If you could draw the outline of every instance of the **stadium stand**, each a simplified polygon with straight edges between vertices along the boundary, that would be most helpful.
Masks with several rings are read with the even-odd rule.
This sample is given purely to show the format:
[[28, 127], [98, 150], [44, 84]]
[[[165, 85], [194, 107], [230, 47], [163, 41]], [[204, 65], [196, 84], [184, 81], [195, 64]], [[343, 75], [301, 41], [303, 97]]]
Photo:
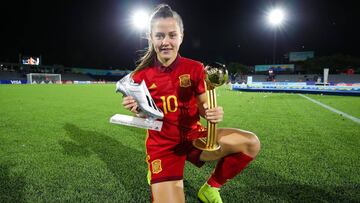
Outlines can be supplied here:
[[[0, 71], [0, 80], [25, 80], [27, 79], [25, 74], [20, 73], [16, 72], [6, 72], [2, 71], [1, 73]], [[62, 75], [61, 73], [62, 79], [63, 80], [69, 80], [86, 81], [90, 81], [94, 80], [93, 78], [87, 75], [82, 74], [68, 73], [63, 73]]]
[[[282, 75], [276, 75], [275, 80], [275, 82], [308, 82], [310, 81], [317, 82], [317, 78], [322, 78], [322, 76], [321, 75], [311, 74], [304, 75], [304, 74], [286, 74]], [[330, 82], [337, 83], [359, 83], [360, 81], [360, 74], [355, 74], [351, 75], [345, 74], [330, 74], [328, 78], [329, 83]], [[267, 82], [267, 75], [252, 75], [254, 83], [255, 82]]]
[[80, 81], [92, 81], [95, 79], [93, 78], [88, 75], [83, 74], [69, 73], [63, 73], [62, 75], [61, 73], [62, 80]]
[[0, 71], [0, 80], [26, 80], [26, 75], [25, 75], [21, 73], [16, 72]]
[[[61, 72], [55, 72], [61, 74], [61, 79], [64, 81], [100, 81], [115, 82], [119, 80], [124, 76], [122, 75], [95, 75], [79, 73], [75, 73], [68, 71], [66, 71]], [[26, 74], [31, 73], [46, 73], [43, 71], [30, 70], [24, 71], [17, 70], [11, 69], [13, 70], [7, 70], [1, 69], [0, 72], [0, 80], [27, 80]]]
[[360, 74], [354, 74], [350, 75], [346, 74], [338, 74], [334, 75], [329, 75], [329, 80], [330, 82], [339, 83], [360, 83]]
[[[5, 63], [1, 62], [0, 71], [0, 80], [27, 80], [26, 74], [31, 73], [56, 73], [61, 74], [61, 79], [64, 81], [100, 81], [113, 82], [117, 81], [130, 71], [121, 69], [117, 70], [93, 69], [58, 66], [59, 65], [49, 66], [25, 66], [15, 63]], [[252, 75], [252, 82], [312, 82], [319, 83], [320, 78], [320, 83], [323, 82], [323, 78], [322, 74], [276, 74], [274, 78], [269, 78], [269, 74], [256, 74]], [[355, 74], [352, 71], [352, 74], [340, 73], [342, 74], [330, 74], [328, 77], [328, 83], [360, 83], [360, 74]], [[230, 75], [231, 83], [247, 83], [247, 75], [236, 75]]]

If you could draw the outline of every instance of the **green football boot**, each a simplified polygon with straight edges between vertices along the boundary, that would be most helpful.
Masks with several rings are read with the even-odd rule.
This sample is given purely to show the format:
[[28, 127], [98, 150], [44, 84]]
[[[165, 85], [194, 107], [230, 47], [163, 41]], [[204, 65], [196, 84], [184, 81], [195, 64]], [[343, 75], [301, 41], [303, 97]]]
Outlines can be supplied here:
[[202, 202], [207, 203], [223, 203], [223, 202], [220, 195], [219, 190], [221, 189], [212, 187], [206, 183], [200, 188], [200, 189], [198, 193], [198, 197]]

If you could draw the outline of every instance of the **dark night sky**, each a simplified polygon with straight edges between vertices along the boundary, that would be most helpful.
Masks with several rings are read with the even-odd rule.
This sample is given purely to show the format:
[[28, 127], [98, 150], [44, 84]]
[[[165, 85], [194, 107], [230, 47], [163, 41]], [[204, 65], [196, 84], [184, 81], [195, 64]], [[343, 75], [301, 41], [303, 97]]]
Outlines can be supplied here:
[[26, 55], [42, 55], [44, 65], [61, 64], [68, 66], [108, 68], [106, 67], [133, 68], [139, 48], [146, 45], [146, 39], [140, 42], [138, 33], [133, 29], [129, 23], [131, 11], [140, 6], [151, 9], [158, 3], [167, 3], [182, 16], [185, 27], [185, 37], [180, 51], [181, 55], [202, 61], [238, 62], [249, 65], [271, 63], [273, 46], [273, 30], [266, 25], [264, 15], [268, 8], [275, 5], [283, 5], [287, 10], [288, 20], [282, 29], [277, 32], [277, 48], [276, 55], [279, 61], [288, 51], [315, 51], [315, 56], [329, 55], [340, 53], [356, 56], [360, 56], [359, 45], [359, 37], [360, 13], [357, 8], [355, 1], [297, 0], [281, 1], [260, 0], [228, 1], [211, 1], [181, 0], [175, 1], [93, 0], [30, 1], [17, 1], [1, 2], [0, 61], [17, 62], [19, 53]]

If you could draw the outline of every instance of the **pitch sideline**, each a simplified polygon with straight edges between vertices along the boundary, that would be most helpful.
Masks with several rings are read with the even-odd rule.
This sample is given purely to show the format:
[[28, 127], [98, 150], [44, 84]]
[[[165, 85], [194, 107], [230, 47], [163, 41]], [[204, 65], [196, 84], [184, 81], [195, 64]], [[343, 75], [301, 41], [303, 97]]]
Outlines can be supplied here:
[[329, 110], [333, 112], [341, 115], [359, 124], [360, 124], [360, 119], [352, 116], [348, 114], [331, 107], [324, 104], [320, 102], [306, 96], [302, 94], [299, 94], [300, 96], [305, 98]]

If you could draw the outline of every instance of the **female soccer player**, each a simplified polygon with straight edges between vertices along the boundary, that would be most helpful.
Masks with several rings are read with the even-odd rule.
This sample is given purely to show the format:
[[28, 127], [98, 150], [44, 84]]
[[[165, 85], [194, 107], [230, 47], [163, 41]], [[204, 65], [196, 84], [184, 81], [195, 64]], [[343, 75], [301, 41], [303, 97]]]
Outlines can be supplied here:
[[[192, 146], [192, 140], [206, 136], [206, 129], [199, 124], [200, 116], [213, 123], [217, 123], [223, 120], [223, 108], [219, 107], [208, 109], [204, 82], [205, 76], [203, 63], [180, 56], [178, 52], [183, 39], [184, 33], [183, 23], [181, 17], [167, 5], [161, 4], [155, 10], [151, 17], [148, 38], [148, 50], [140, 60], [132, 76], [133, 80], [138, 83], [144, 80], [155, 103], [164, 112], [163, 125], [161, 132], [148, 130], [146, 144], [147, 161], [149, 168], [149, 175], [153, 201], [158, 203], [179, 202], [185, 202], [185, 198], [183, 186], [183, 173], [186, 160], [201, 168], [205, 161], [219, 160], [213, 172], [198, 193], [199, 199], [204, 202], [222, 202], [219, 192], [221, 186], [241, 172], [256, 156], [260, 149], [260, 143], [256, 135], [250, 132], [232, 128], [218, 128], [217, 133], [217, 141], [221, 147], [218, 151], [202, 151]], [[138, 105], [133, 97], [126, 96], [122, 103], [125, 108], [137, 114]]]

